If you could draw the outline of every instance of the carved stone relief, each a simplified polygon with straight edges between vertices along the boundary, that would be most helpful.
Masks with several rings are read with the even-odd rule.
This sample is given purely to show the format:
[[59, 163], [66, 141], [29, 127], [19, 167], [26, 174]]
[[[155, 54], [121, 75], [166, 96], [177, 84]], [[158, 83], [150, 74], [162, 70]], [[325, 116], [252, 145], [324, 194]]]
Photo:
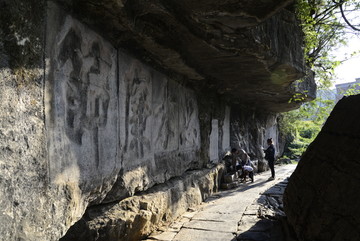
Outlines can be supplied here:
[[153, 109], [154, 113], [153, 128], [153, 139], [154, 147], [156, 152], [170, 151], [177, 150], [179, 146], [178, 131], [178, 120], [179, 116], [178, 109], [178, 95], [176, 91], [176, 86], [174, 82], [166, 79], [162, 74], [157, 74], [153, 82]]
[[219, 158], [219, 131], [218, 120], [214, 119], [212, 121], [212, 127], [210, 136], [209, 155], [210, 161], [214, 162], [218, 162]]
[[222, 129], [223, 136], [222, 137], [222, 150], [223, 152], [228, 151], [231, 149], [230, 146], [230, 107], [226, 106], [225, 112], [225, 116]]
[[200, 131], [198, 115], [198, 107], [197, 103], [196, 98], [193, 92], [187, 90], [183, 87], [179, 86], [179, 92], [183, 94], [179, 97], [179, 113], [180, 145], [181, 149], [197, 149], [200, 145]]
[[124, 79], [126, 86], [126, 97], [125, 104], [126, 112], [125, 121], [126, 137], [124, 151], [128, 153], [125, 155], [137, 159], [142, 159], [147, 157], [152, 154], [151, 131], [152, 105], [152, 73], [143, 65], [135, 59], [131, 64], [129, 69], [126, 71]]
[[[117, 99], [116, 64], [116, 50], [99, 36], [87, 29], [71, 17], [67, 17], [55, 40], [51, 70], [53, 71], [52, 79], [54, 103], [51, 108], [54, 124], [54, 129], [50, 130], [53, 137], [50, 143], [50, 168], [54, 175], [59, 174], [59, 170], [66, 170], [71, 166], [78, 166], [82, 177], [89, 177], [106, 169], [110, 172], [114, 168], [117, 149]], [[108, 167], [111, 162], [112, 168]]]
[[183, 174], [187, 169], [191, 168], [191, 164], [198, 161], [197, 156], [200, 144], [198, 112], [196, 100], [194, 93], [132, 57], [124, 51], [118, 51], [118, 73], [119, 79], [118, 98], [119, 124], [118, 128], [119, 142], [119, 153], [118, 158], [121, 163], [121, 168], [116, 183], [108, 196], [107, 201], [114, 200], [118, 197], [122, 197], [144, 190], [157, 183], [163, 183], [169, 178]]

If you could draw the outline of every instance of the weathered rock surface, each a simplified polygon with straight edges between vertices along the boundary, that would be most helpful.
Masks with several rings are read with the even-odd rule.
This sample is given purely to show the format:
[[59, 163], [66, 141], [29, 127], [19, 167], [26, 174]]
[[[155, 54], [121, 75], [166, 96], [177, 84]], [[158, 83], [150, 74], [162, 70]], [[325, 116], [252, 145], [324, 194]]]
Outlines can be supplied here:
[[[267, 162], [263, 158], [264, 154], [263, 149], [267, 147], [266, 142], [268, 138], [273, 138], [273, 140], [279, 140], [279, 133], [277, 124], [277, 115], [258, 111], [242, 109], [241, 111], [233, 111], [231, 118], [231, 139], [230, 139], [232, 147], [244, 149], [249, 155], [252, 161], [257, 163], [258, 171], [262, 172], [268, 170], [268, 166]], [[277, 156], [281, 153], [280, 148], [280, 143], [276, 142], [273, 144], [275, 145], [276, 155]], [[237, 108], [232, 108], [235, 110]]]
[[358, 157], [360, 155], [359, 142], [360, 131], [359, 124], [360, 109], [358, 107], [360, 100], [360, 96], [358, 95], [344, 98], [338, 102], [327, 121], [315, 140], [309, 147], [301, 159], [297, 168], [291, 177], [284, 195], [285, 211], [289, 221], [295, 230], [299, 240], [304, 241], [317, 240], [321, 241], [360, 240], [360, 213], [357, 200], [358, 200], [360, 185], [359, 181], [360, 177], [359, 169], [360, 165]]
[[164, 184], [159, 185], [151, 189], [143, 194], [127, 198], [118, 203], [113, 203], [89, 208], [82, 219], [71, 228], [61, 241], [75, 241], [116, 240], [120, 241], [139, 240], [145, 237], [162, 225], [168, 224], [185, 212], [190, 208], [197, 206], [208, 197], [218, 191], [221, 177], [224, 170], [224, 166], [218, 166], [217, 168], [194, 171], [188, 173], [180, 178], [175, 178]]
[[[273, 33], [288, 36], [300, 33], [292, 13], [278, 11], [289, 2], [268, 1], [256, 6], [262, 11], [252, 11], [254, 3], [242, 2], [236, 10], [229, 1], [211, 3], [207, 2], [144, 1], [69, 1], [7, 0], [0, 2], [0, 168], [0, 189], [4, 195], [0, 197], [0, 236], [6, 240], [48, 241], [60, 239], [69, 228], [83, 217], [86, 210], [101, 210], [102, 205], [114, 204], [194, 170], [205, 168], [210, 163], [216, 164], [232, 142], [244, 146], [261, 163], [262, 156], [257, 149], [263, 140], [276, 131], [276, 116], [267, 112], [294, 108], [298, 103], [287, 104], [295, 89], [291, 83], [304, 74], [300, 38], [283, 39]], [[177, 205], [178, 199], [170, 197], [167, 204], [173, 211], [165, 218], [170, 219], [186, 208]], [[143, 209], [138, 219], [128, 219], [127, 226], [147, 223], [148, 211]], [[202, 182], [203, 195], [215, 190], [211, 181]], [[259, 120], [252, 117], [256, 108], [267, 109]], [[232, 105], [235, 100], [243, 105], [251, 103], [250, 109]], [[232, 120], [252, 121], [246, 124], [237, 122], [236, 128], [231, 127]], [[251, 123], [262, 131], [259, 135], [255, 129], [247, 129]], [[92, 231], [100, 232], [102, 226], [94, 225]], [[241, 113], [244, 117], [232, 117], [232, 113]], [[151, 221], [151, 229], [160, 222]]]
[[58, 184], [70, 182], [77, 183], [81, 188], [82, 195], [92, 203], [107, 202], [117, 200], [132, 195], [137, 191], [143, 191], [157, 183], [162, 183], [174, 176], [179, 176], [189, 169], [203, 166], [197, 158], [200, 146], [200, 136], [197, 100], [195, 94], [172, 80], [124, 53], [116, 51], [112, 46], [99, 36], [49, 2], [49, 11], [48, 48], [47, 57], [50, 61], [46, 83], [46, 112], [50, 168], [50, 180]]
[[301, 85], [292, 85], [293, 82], [305, 76], [307, 71], [304, 61], [302, 48], [303, 42], [303, 34], [290, 8], [283, 8], [293, 3], [289, 0], [276, 1], [270, 0], [264, 1], [260, 4], [254, 1], [202, 1], [123, 1], [111, 0], [99, 2], [95, 1], [89, 1], [57, 0], [82, 21], [95, 28], [106, 36], [112, 42], [114, 46], [123, 48], [133, 52], [140, 58], [161, 68], [173, 75], [185, 77], [185, 81], [200, 91], [206, 86], [217, 90], [217, 92], [233, 102], [254, 106], [275, 112], [293, 109], [299, 106], [298, 102], [287, 103], [296, 92], [303, 93], [306, 89], [307, 97], [311, 99], [315, 97], [315, 85], [311, 73]]
[[[45, 19], [45, 1], [15, 1], [0, 1], [0, 156], [0, 239], [5, 241], [16, 240], [57, 240], [61, 234], [66, 232], [69, 225], [82, 216], [78, 212], [79, 206], [67, 199], [73, 187], [70, 183], [62, 188], [49, 185], [48, 167], [49, 167], [47, 158], [43, 100], [44, 100], [43, 82], [44, 70], [44, 44], [43, 40]], [[64, 216], [64, 212], [70, 212], [73, 214]]]

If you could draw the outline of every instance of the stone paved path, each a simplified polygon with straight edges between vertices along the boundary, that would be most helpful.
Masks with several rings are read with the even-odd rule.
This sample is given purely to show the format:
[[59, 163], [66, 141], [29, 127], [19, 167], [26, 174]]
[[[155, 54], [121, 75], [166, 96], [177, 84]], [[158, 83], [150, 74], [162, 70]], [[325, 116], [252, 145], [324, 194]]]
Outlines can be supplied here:
[[[195, 210], [186, 213], [163, 232], [151, 235], [147, 240], [176, 241], [220, 241], [243, 240], [257, 240], [261, 241], [270, 240], [262, 230], [267, 228], [268, 223], [261, 224], [263, 220], [259, 219], [259, 201], [266, 205], [265, 199], [270, 203], [275, 200], [272, 196], [266, 199], [265, 193], [269, 194], [269, 189], [277, 195], [276, 190], [283, 190], [286, 185], [286, 180], [294, 170], [296, 165], [275, 166], [276, 176], [275, 180], [269, 181], [270, 171], [255, 175], [255, 179], [254, 183], [247, 182], [234, 189], [220, 192], [210, 198]], [[280, 204], [274, 203], [275, 206]]]

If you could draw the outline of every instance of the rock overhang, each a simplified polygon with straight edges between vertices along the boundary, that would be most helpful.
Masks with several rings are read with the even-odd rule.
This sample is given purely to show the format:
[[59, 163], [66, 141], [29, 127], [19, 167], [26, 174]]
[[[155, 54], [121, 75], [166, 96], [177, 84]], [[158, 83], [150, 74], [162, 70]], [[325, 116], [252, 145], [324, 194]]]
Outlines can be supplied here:
[[[301, 102], [288, 102], [297, 93], [303, 93], [304, 101], [314, 99], [316, 90], [313, 76], [305, 64], [303, 50], [303, 34], [291, 8], [293, 1], [288, 0], [278, 1], [263, 1], [259, 3], [251, 1], [200, 1], [178, 1], [172, 0], [130, 1], [108, 0], [104, 1], [64, 0], [57, 1], [83, 22], [87, 24], [103, 35], [116, 47], [126, 50], [142, 60], [188, 85], [197, 91], [213, 90], [223, 97], [230, 103], [241, 104], [273, 112], [282, 112], [300, 107]], [[303, 79], [300, 84], [296, 84], [299, 79]]]

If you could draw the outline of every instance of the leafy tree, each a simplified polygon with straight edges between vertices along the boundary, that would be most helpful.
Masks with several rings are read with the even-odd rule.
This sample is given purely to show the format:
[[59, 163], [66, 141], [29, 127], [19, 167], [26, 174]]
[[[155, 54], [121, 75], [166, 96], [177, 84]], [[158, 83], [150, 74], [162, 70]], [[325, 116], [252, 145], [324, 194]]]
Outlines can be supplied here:
[[342, 45], [346, 44], [346, 38], [347, 34], [360, 34], [360, 21], [358, 21], [360, 11], [360, 3], [356, 0], [298, 0], [296, 9], [305, 35], [305, 47], [304, 49], [307, 63], [316, 74], [316, 80], [319, 87], [330, 87], [332, 79], [334, 75], [334, 69], [342, 62], [334, 59], [336, 58], [331, 55], [332, 51]]
[[347, 89], [342, 92], [344, 93], [338, 93], [343, 95], [346, 96], [355, 95], [360, 93], [360, 83], [355, 83], [351, 85], [350, 85], [348, 89], [347, 87]]
[[[342, 61], [337, 60], [331, 54], [336, 48], [346, 44], [346, 39], [349, 33], [357, 35], [360, 35], [360, 2], [357, 0], [298, 0], [296, 8], [298, 17], [301, 23], [304, 34], [306, 63], [315, 73], [315, 80], [319, 89], [323, 89], [328, 90], [332, 83], [334, 76], [334, 70]], [[293, 158], [300, 157], [307, 147], [315, 138], [332, 110], [334, 105], [334, 101], [319, 97], [311, 102], [304, 103], [299, 109], [290, 112], [284, 113], [280, 116], [279, 124], [280, 130], [286, 140], [285, 153], [288, 156]], [[295, 94], [289, 101], [304, 101], [304, 97]], [[344, 94], [350, 94], [359, 93], [357, 87], [353, 87]]]
[[306, 103], [305, 103], [298, 109], [288, 112], [281, 114], [279, 120], [279, 127], [280, 131], [285, 139], [285, 155], [292, 158], [298, 158], [305, 151], [308, 146], [315, 138], [320, 131], [322, 127], [334, 106], [335, 101], [324, 98], [318, 98], [314, 100]]
[[[359, 17], [356, 12], [360, 7], [360, 3], [356, 0], [341, 0], [335, 1], [333, 0], [333, 2], [339, 5], [340, 12], [343, 19], [346, 23], [348, 27], [355, 31], [360, 31], [360, 28]], [[352, 15], [352, 20], [349, 20], [348, 14]]]

